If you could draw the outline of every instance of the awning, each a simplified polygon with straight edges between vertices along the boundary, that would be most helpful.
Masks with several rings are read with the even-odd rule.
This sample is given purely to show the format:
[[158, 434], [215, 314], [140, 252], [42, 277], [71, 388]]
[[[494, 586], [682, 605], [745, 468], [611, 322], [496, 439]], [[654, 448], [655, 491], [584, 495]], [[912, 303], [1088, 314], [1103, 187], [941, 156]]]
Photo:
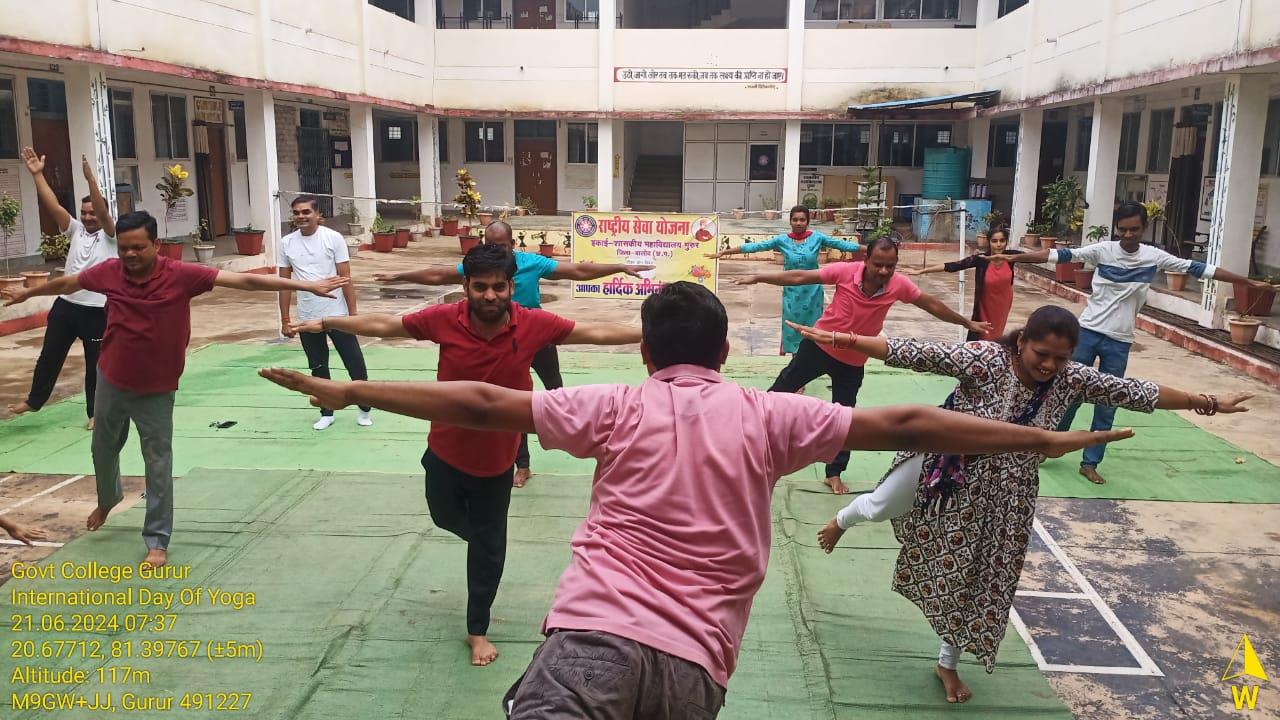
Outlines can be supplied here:
[[947, 105], [954, 109], [957, 103], [965, 103], [975, 107], [988, 107], [999, 102], [1000, 90], [983, 91], [877, 103], [853, 105], [848, 106], [848, 112], [860, 112], [882, 110], [895, 110], [919, 108], [930, 108]]

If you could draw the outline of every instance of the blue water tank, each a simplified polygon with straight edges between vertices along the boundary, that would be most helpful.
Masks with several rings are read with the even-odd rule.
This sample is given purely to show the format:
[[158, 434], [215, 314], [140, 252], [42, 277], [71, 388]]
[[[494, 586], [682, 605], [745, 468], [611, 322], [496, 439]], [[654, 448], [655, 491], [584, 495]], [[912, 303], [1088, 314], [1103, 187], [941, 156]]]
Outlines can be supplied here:
[[936, 200], [945, 198], [962, 199], [968, 195], [968, 179], [971, 152], [969, 148], [940, 147], [942, 148], [925, 148], [924, 159], [922, 198]]

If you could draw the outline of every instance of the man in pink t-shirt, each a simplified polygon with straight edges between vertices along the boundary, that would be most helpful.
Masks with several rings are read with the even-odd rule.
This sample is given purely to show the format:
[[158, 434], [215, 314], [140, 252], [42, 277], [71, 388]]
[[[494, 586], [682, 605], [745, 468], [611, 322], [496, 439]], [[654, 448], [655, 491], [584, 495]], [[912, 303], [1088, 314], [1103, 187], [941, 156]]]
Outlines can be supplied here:
[[[1001, 423], [926, 406], [854, 409], [795, 394], [768, 393], [727, 382], [718, 371], [728, 355], [727, 314], [712, 292], [694, 283], [676, 281], [643, 302], [641, 355], [651, 376], [639, 386], [596, 385], [532, 393], [478, 382], [397, 383], [334, 382], [283, 369], [261, 370], [263, 376], [283, 386], [312, 396], [312, 404], [337, 408], [358, 403], [401, 414], [478, 429], [537, 433], [542, 446], [597, 460], [588, 514], [571, 539], [572, 557], [542, 628], [548, 637], [503, 703], [511, 718], [661, 718], [716, 717], [735, 666], [754, 597], [765, 575], [771, 544], [770, 497], [778, 478], [843, 449], [874, 450], [904, 449], [971, 454], [1033, 450], [1057, 456], [1102, 439], [1087, 432], [1062, 433]], [[1122, 431], [1107, 434], [1108, 439], [1128, 436]]]
[[[795, 270], [743, 276], [734, 280], [737, 285], [764, 283], [785, 286], [812, 284], [836, 285], [834, 298], [816, 324], [817, 329], [871, 335], [880, 334], [889, 308], [899, 302], [911, 303], [940, 319], [981, 333], [989, 328], [989, 324], [966, 318], [947, 307], [941, 300], [921, 291], [911, 279], [895, 272], [899, 254], [899, 240], [894, 237], [883, 237], [870, 242], [866, 262], [844, 262], [827, 264], [817, 270]], [[804, 340], [770, 388], [771, 392], [795, 393], [822, 375], [830, 376], [832, 383], [832, 401], [853, 408], [863, 380], [866, 355], [847, 349], [840, 349]], [[849, 452], [842, 449], [825, 468], [825, 482], [835, 494], [846, 494], [848, 490], [841, 477], [848, 464]]]

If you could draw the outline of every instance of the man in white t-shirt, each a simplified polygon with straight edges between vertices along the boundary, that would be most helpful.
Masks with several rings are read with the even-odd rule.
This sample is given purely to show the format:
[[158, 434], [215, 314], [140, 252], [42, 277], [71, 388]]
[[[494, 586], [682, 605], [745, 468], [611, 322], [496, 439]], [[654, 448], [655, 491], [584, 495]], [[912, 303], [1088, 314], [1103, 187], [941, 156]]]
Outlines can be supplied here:
[[[48, 314], [42, 348], [34, 370], [31, 387], [26, 400], [7, 407], [14, 414], [40, 410], [50, 397], [71, 346], [78, 338], [83, 346], [85, 361], [84, 389], [88, 429], [93, 429], [98, 357], [106, 324], [105, 295], [81, 290], [57, 297]], [[82, 169], [91, 193], [82, 199], [79, 221], [62, 207], [43, 175], [45, 156], [37, 156], [31, 147], [22, 150], [22, 157], [35, 182], [40, 207], [52, 216], [60, 231], [69, 237], [69, 247], [64, 268], [65, 275], [72, 275], [117, 256], [115, 226], [90, 164], [82, 154]]]
[[[291, 202], [293, 224], [297, 229], [280, 240], [278, 255], [278, 268], [281, 277], [303, 280], [318, 280], [333, 276], [351, 277], [350, 260], [345, 238], [337, 232], [322, 226], [317, 197], [301, 194]], [[331, 329], [324, 332], [302, 332], [299, 336], [313, 376], [330, 379], [328, 341], [331, 341], [352, 380], [368, 380], [367, 368], [357, 339], [353, 334]], [[298, 322], [357, 314], [355, 289], [349, 282], [338, 296], [332, 298], [303, 294], [298, 297]], [[281, 291], [279, 295], [281, 315], [281, 333], [292, 338], [296, 333], [290, 329], [293, 291]], [[322, 407], [321, 418], [312, 426], [316, 430], [326, 429], [334, 423], [334, 410]], [[370, 407], [360, 405], [356, 423], [362, 426], [372, 426]]]

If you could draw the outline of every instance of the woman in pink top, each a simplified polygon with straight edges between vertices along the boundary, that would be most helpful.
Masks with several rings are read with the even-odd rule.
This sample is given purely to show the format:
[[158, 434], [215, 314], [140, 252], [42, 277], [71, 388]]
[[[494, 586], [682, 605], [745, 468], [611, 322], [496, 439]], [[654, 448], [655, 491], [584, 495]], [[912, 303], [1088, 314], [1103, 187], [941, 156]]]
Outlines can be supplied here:
[[[833, 263], [816, 270], [795, 270], [744, 276], [734, 279], [735, 283], [745, 285], [764, 283], [784, 286], [814, 284], [836, 285], [835, 297], [815, 326], [822, 330], [874, 335], [880, 332], [889, 309], [897, 302], [913, 304], [940, 319], [980, 333], [990, 329], [987, 323], [965, 318], [949, 308], [939, 299], [923, 292], [909, 278], [895, 272], [899, 256], [899, 240], [895, 237], [882, 237], [870, 242], [866, 262]], [[866, 355], [849, 349], [836, 349], [804, 339], [789, 363], [781, 372], [769, 391], [793, 393], [824, 374], [831, 378], [833, 403], [854, 407], [863, 380]], [[846, 494], [848, 490], [841, 477], [848, 464], [849, 452], [841, 450], [825, 467], [825, 484], [836, 494]]]
[[[848, 527], [861, 522], [891, 520], [901, 545], [892, 588], [917, 605], [943, 641], [935, 672], [943, 683], [948, 703], [965, 703], [972, 694], [956, 673], [960, 652], [972, 652], [991, 673], [1008, 621], [1026, 552], [1038, 494], [1038, 468], [1043, 458], [1033, 453], [961, 455], [900, 452], [874, 492], [860, 495], [819, 532], [820, 545], [830, 553]], [[834, 345], [856, 348], [893, 366], [956, 377], [958, 384], [942, 406], [960, 412], [1030, 427], [1054, 428], [1072, 405], [1082, 401], [1150, 413], [1155, 409], [1192, 409], [1202, 414], [1243, 412], [1247, 394], [1219, 399], [1212, 395], [1195, 395], [1145, 381], [1108, 375], [1070, 360], [1080, 334], [1079, 323], [1069, 310], [1048, 304], [1032, 313], [1025, 326], [993, 342], [944, 343], [834, 333]], [[832, 342], [832, 333], [796, 326], [803, 336], [822, 343]]]
[[778, 479], [842, 448], [928, 450], [957, 453], [1025, 451], [1061, 454], [1091, 443], [1130, 435], [1129, 431], [1061, 433], [994, 422], [930, 407], [891, 407], [857, 410], [794, 394], [762, 392], [726, 381], [718, 372], [728, 353], [727, 314], [712, 292], [694, 283], [675, 282], [644, 300], [641, 353], [651, 376], [639, 386], [595, 385], [532, 393], [478, 382], [335, 382], [287, 370], [262, 370], [264, 378], [311, 396], [313, 405], [337, 408], [355, 404], [477, 430], [538, 433], [542, 445], [597, 460], [588, 514], [572, 539], [572, 555], [542, 629], [549, 636], [535, 652], [529, 668], [508, 694], [502, 708], [513, 718], [714, 718], [723, 704], [754, 598], [763, 580], [771, 546], [770, 495]]

